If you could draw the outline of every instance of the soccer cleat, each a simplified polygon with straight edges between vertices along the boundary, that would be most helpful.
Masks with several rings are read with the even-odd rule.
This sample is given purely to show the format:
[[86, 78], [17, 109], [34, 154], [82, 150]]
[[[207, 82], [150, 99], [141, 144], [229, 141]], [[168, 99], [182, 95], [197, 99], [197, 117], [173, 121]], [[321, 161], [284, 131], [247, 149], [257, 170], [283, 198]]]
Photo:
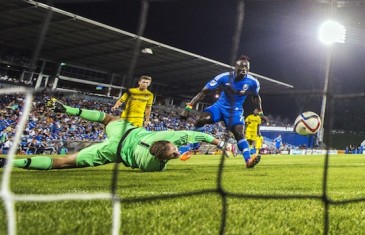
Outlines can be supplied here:
[[0, 158], [0, 168], [2, 168], [6, 165], [7, 159], [5, 158]]
[[260, 162], [261, 158], [261, 156], [257, 154], [256, 154], [252, 156], [246, 164], [246, 168], [252, 168]]
[[194, 152], [192, 151], [187, 151], [180, 156], [180, 160], [184, 161], [189, 160], [192, 155], [194, 155]]
[[46, 107], [47, 107], [51, 109], [56, 112], [63, 113], [67, 112], [66, 111], [66, 108], [64, 106], [60, 101], [55, 98], [52, 98], [46, 101]]

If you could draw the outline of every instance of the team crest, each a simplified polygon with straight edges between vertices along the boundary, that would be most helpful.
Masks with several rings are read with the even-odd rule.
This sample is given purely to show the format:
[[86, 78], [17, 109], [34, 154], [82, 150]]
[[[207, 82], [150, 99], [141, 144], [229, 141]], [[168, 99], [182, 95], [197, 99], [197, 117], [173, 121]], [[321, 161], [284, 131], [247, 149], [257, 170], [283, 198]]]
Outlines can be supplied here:
[[248, 84], [244, 84], [242, 90], [241, 89], [240, 93], [243, 94], [247, 91], [249, 87]]
[[214, 86], [218, 83], [214, 80], [213, 80], [209, 83], [210, 86]]

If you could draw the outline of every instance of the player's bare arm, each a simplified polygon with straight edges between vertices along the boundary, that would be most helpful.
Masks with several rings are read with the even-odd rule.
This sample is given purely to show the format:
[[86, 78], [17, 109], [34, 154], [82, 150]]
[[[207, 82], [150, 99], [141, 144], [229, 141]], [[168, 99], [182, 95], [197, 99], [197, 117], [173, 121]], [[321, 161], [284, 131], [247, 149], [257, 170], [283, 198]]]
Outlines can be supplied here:
[[119, 100], [117, 100], [113, 107], [112, 106], [111, 111], [115, 111], [120, 105], [121, 107], [122, 102]]
[[183, 117], [187, 117], [189, 113], [189, 112], [194, 106], [197, 103], [204, 98], [209, 91], [208, 89], [204, 88], [188, 103], [187, 104], [185, 108], [181, 113], [180, 116]]
[[264, 122], [266, 122], [267, 125], [269, 125], [269, 118], [265, 116], [262, 108], [262, 103], [260, 95], [253, 95], [252, 100], [253, 103], [257, 110], [258, 110], [258, 114]]
[[144, 127], [147, 127], [150, 121], [150, 116], [152, 108], [151, 106], [146, 106], [145, 112], [145, 116]]
[[258, 110], [258, 114], [260, 115], [260, 112], [263, 112], [262, 107], [262, 103], [260, 95], [253, 95], [252, 97], [252, 101], [254, 105]]

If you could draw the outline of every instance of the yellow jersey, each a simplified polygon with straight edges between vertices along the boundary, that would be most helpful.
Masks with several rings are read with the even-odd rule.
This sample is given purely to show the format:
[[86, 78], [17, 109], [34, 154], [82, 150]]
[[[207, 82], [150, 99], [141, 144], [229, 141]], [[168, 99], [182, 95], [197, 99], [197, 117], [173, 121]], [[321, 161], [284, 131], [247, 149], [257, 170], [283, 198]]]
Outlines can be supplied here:
[[121, 118], [128, 121], [134, 125], [139, 127], [143, 125], [144, 118], [145, 112], [147, 106], [152, 106], [153, 100], [153, 93], [148, 90], [141, 90], [138, 88], [130, 88], [123, 94], [119, 100], [120, 102], [125, 103], [125, 107], [121, 115]]
[[245, 120], [246, 127], [245, 131], [246, 139], [254, 141], [256, 141], [256, 139], [258, 132], [258, 126], [262, 123], [261, 118], [261, 117], [257, 115], [251, 114]]

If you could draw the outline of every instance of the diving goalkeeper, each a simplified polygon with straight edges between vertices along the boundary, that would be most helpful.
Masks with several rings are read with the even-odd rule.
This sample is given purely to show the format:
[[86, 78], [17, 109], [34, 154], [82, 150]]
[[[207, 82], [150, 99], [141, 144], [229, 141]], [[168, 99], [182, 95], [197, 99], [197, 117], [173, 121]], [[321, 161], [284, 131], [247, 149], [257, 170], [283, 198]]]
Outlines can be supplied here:
[[[53, 158], [45, 156], [36, 156], [29, 158], [13, 160], [13, 166], [18, 168], [42, 170], [90, 167], [102, 165], [110, 163], [119, 162], [123, 163], [127, 167], [138, 168], [144, 171], [164, 171], [169, 160], [180, 158], [179, 146], [202, 141], [216, 145], [219, 148], [225, 148], [229, 145], [205, 133], [190, 131], [164, 131], [152, 132], [140, 127], [135, 127], [128, 122], [117, 117], [99, 111], [76, 108], [64, 105], [57, 99], [53, 98], [47, 101], [46, 106], [52, 109], [56, 112], [66, 113], [70, 115], [75, 115], [87, 120], [101, 123], [105, 125], [106, 140], [83, 149], [76, 153], [65, 156], [66, 157]], [[0, 168], [6, 164], [6, 158], [0, 158]]]

